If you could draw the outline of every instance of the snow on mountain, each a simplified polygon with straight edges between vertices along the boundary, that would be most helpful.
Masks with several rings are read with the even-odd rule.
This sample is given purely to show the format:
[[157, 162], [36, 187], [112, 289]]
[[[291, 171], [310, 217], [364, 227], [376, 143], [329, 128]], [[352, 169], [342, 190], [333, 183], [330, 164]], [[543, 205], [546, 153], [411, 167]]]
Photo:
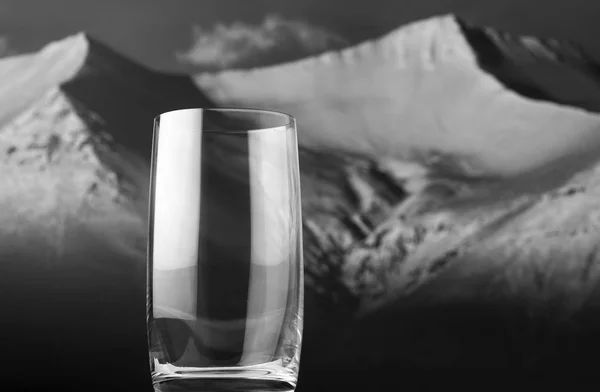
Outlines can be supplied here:
[[[153, 73], [129, 61], [100, 44], [81, 34], [49, 45], [38, 53], [6, 58], [0, 61], [0, 74], [4, 81], [0, 93], [0, 145], [1, 169], [5, 183], [0, 194], [3, 214], [13, 215], [21, 222], [31, 220], [35, 226], [41, 223], [32, 217], [26, 217], [22, 212], [46, 209], [48, 223], [60, 225], [68, 216], [79, 214], [92, 204], [100, 208], [134, 208], [131, 204], [140, 203], [135, 209], [142, 212], [146, 207], [143, 203], [147, 198], [147, 174], [153, 117], [163, 111], [183, 106], [207, 105], [208, 100], [183, 77], [170, 77]], [[6, 224], [6, 215], [2, 230], [19, 230], [13, 225]], [[85, 219], [81, 216], [73, 219]]]
[[[443, 16], [403, 26], [381, 38], [339, 51], [332, 51], [320, 56], [271, 67], [198, 74], [195, 79], [198, 86], [218, 104], [267, 107], [293, 113], [301, 124], [300, 143], [307, 148], [352, 152], [369, 156], [386, 157], [415, 161], [441, 172], [470, 176], [490, 176], [511, 177], [538, 170], [547, 170], [550, 165], [573, 165], [573, 172], [589, 166], [600, 150], [600, 117], [580, 109], [550, 102], [530, 99], [506, 87], [493, 75], [480, 66], [478, 53], [470, 44], [458, 19], [452, 16]], [[569, 158], [574, 154], [579, 156], [575, 163]]]

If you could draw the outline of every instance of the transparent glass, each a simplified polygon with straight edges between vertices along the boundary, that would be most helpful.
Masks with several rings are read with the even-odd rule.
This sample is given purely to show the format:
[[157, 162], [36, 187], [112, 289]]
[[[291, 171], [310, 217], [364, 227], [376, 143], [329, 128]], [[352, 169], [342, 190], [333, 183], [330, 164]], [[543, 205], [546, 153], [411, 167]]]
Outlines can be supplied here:
[[294, 391], [297, 381], [303, 322], [303, 274], [300, 185], [295, 118], [282, 113], [245, 109], [184, 109], [165, 113], [155, 118], [151, 173], [147, 283], [147, 322], [151, 375], [155, 391]]

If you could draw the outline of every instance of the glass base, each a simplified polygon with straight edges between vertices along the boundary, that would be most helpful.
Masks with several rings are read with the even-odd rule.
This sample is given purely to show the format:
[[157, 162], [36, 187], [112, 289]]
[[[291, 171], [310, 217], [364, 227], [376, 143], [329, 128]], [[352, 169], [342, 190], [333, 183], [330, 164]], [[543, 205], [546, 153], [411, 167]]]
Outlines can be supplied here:
[[281, 366], [281, 361], [250, 366], [228, 367], [209, 367], [205, 368], [185, 367], [179, 367], [168, 364], [155, 364], [155, 370], [152, 374], [152, 379], [155, 392], [266, 392], [293, 392], [296, 387], [297, 378], [296, 373], [292, 370]]

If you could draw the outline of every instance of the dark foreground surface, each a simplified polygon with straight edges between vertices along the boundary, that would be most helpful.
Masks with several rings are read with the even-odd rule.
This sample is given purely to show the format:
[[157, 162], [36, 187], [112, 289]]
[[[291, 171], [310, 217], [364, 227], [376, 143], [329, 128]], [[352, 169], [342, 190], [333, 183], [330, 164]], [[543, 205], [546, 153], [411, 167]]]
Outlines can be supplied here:
[[[417, 385], [419, 390], [437, 390], [451, 387], [488, 389], [501, 384], [524, 386], [521, 376], [527, 376], [536, 387], [542, 387], [566, 376], [582, 381], [582, 376], [595, 374], [600, 346], [599, 322], [593, 313], [579, 319], [577, 323], [558, 327], [555, 322], [528, 324], [503, 307], [482, 309], [439, 306], [400, 311], [376, 316], [374, 320], [365, 319], [349, 332], [335, 334], [343, 342], [345, 335], [357, 340], [341, 348], [332, 343], [326, 351], [318, 336], [306, 335], [298, 391], [333, 390], [401, 390], [409, 384]], [[152, 391], [147, 363], [143, 276], [135, 273], [125, 274], [120, 278], [101, 272], [72, 268], [68, 275], [58, 276], [39, 265], [35, 268], [14, 267], [11, 273], [0, 278], [3, 290], [8, 289], [1, 298], [4, 311], [2, 343], [2, 391], [37, 391], [51, 389], [66, 391]], [[570, 390], [578, 390], [579, 381], [575, 382]]]

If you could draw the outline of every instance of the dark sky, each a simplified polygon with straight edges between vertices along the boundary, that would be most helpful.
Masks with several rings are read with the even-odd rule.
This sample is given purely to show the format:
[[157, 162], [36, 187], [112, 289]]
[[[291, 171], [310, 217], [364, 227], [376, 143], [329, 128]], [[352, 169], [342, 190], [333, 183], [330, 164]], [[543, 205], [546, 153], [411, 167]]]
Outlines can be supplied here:
[[473, 22], [484, 24], [514, 32], [573, 39], [579, 42], [600, 58], [600, 0], [365, 0], [361, 1], [349, 0], [0, 0], [0, 34], [7, 35], [16, 49], [35, 49], [47, 42], [78, 31], [84, 31], [156, 69], [175, 69], [174, 51], [188, 47], [191, 39], [191, 26], [196, 23], [208, 28], [217, 21], [228, 22], [238, 20], [257, 23], [267, 13], [276, 13], [291, 18], [300, 18], [340, 33], [355, 42], [377, 36], [407, 22], [439, 14], [455, 13]]

